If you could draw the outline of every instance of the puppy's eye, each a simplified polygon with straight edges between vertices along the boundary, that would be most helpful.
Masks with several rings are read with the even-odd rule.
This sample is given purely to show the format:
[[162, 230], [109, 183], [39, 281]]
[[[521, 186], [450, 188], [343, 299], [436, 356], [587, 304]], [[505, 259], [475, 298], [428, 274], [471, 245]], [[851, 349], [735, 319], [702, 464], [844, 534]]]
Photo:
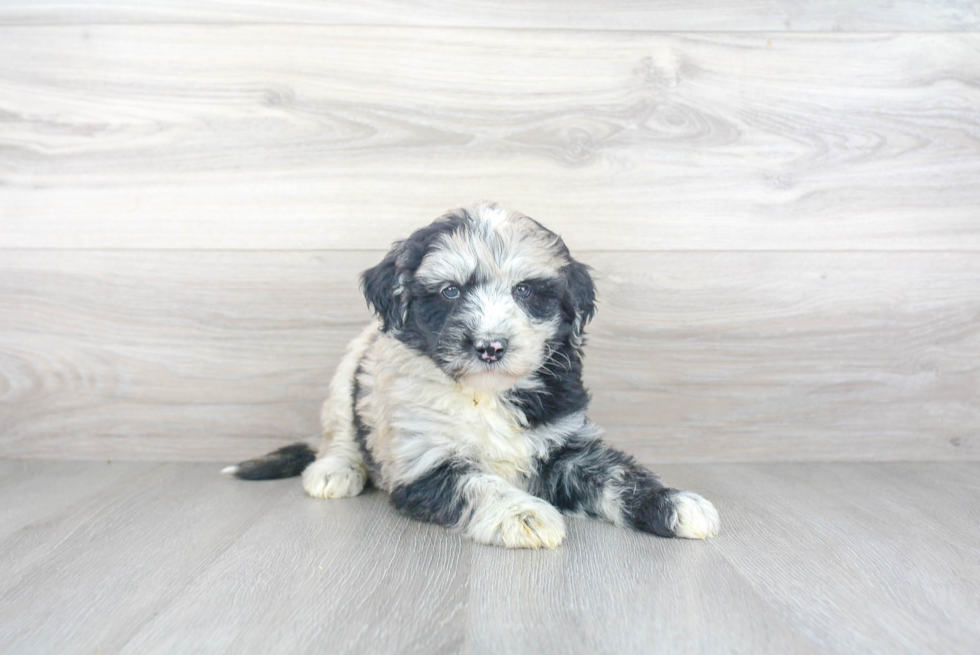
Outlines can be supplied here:
[[442, 292], [443, 296], [448, 299], [457, 299], [460, 295], [460, 290], [456, 285], [452, 285], [443, 289]]
[[528, 298], [531, 294], [531, 289], [529, 285], [523, 284], [519, 284], [514, 287], [513, 293], [516, 297], [521, 298]]

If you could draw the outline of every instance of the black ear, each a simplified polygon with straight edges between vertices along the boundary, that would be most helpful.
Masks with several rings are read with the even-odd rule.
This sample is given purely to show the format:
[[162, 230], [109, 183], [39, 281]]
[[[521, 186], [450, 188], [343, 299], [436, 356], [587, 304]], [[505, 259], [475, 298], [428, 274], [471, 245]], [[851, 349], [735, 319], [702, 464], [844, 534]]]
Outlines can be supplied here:
[[595, 287], [587, 266], [573, 260], [564, 269], [567, 284], [565, 301], [573, 318], [572, 333], [573, 339], [581, 339], [586, 326], [596, 313]]
[[365, 271], [361, 276], [361, 288], [368, 303], [382, 321], [382, 329], [386, 332], [393, 328], [398, 329], [402, 327], [404, 319], [402, 295], [404, 291], [400, 277], [398, 264], [399, 256], [403, 248], [403, 242], [397, 242], [379, 264]]
[[411, 298], [407, 287], [431, 245], [440, 237], [460, 229], [467, 224], [468, 216], [465, 211], [461, 213], [450, 212], [429, 225], [414, 231], [408, 239], [395, 243], [380, 264], [364, 272], [361, 277], [361, 287], [367, 301], [383, 321], [382, 329], [386, 332], [392, 329], [398, 330], [403, 327], [408, 315]]

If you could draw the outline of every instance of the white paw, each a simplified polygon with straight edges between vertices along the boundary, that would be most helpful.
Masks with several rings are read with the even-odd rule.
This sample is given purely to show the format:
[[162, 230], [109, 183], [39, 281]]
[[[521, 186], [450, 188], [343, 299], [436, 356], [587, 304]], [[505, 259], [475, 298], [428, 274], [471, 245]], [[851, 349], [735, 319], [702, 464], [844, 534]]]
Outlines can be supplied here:
[[693, 539], [704, 539], [716, 536], [720, 526], [719, 514], [713, 504], [699, 495], [691, 492], [683, 491], [677, 491], [671, 495], [674, 511], [669, 521], [668, 526], [677, 537]]
[[311, 463], [302, 473], [303, 486], [308, 495], [315, 498], [335, 498], [352, 497], [361, 493], [366, 482], [366, 472], [359, 466], [342, 457], [328, 456]]
[[517, 510], [501, 522], [499, 528], [501, 538], [504, 546], [508, 548], [555, 548], [562, 543], [566, 533], [563, 517], [554, 507], [542, 501], [541, 507], [528, 507]]
[[479, 542], [510, 548], [556, 548], [564, 539], [566, 532], [563, 517], [553, 506], [542, 500], [523, 493], [515, 494], [495, 499], [475, 512], [467, 531], [470, 537]]

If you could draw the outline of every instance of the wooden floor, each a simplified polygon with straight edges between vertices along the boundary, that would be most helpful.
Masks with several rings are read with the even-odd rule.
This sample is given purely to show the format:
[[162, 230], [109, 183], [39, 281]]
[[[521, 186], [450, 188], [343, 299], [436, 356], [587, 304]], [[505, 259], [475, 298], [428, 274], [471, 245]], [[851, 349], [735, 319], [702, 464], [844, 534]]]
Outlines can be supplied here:
[[316, 501], [304, 496], [296, 479], [253, 484], [218, 475], [215, 464], [1, 460], [0, 465], [0, 653], [325, 653], [453, 652], [536, 653], [977, 653], [980, 631], [980, 464], [723, 464], [661, 467], [666, 482], [700, 491], [717, 503], [724, 519], [722, 535], [708, 542], [666, 540], [584, 520], [571, 519], [567, 542], [557, 551], [517, 552], [474, 545], [447, 531], [398, 516], [378, 491], [345, 501]]

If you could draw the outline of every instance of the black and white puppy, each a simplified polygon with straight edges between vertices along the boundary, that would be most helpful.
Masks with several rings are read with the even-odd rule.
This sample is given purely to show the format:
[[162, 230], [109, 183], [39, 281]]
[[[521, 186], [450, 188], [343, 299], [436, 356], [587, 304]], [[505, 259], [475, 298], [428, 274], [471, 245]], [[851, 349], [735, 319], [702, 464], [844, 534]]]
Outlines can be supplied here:
[[587, 267], [573, 259], [561, 238], [527, 216], [488, 204], [452, 211], [393, 247], [381, 263], [362, 274], [363, 294], [378, 316], [349, 346], [330, 385], [329, 396], [322, 409], [323, 439], [318, 453], [301, 443], [224, 470], [246, 479], [266, 479], [302, 474], [304, 490], [316, 499], [357, 496], [368, 482], [390, 492], [392, 504], [412, 517], [462, 532], [477, 542], [515, 548], [557, 547], [567, 534], [562, 513], [599, 518], [666, 537], [705, 538], [716, 535], [720, 518], [712, 504], [697, 494], [668, 488], [633, 458], [602, 443], [601, 430], [584, 415], [590, 399], [582, 383], [583, 331], [595, 312], [595, 290]]

